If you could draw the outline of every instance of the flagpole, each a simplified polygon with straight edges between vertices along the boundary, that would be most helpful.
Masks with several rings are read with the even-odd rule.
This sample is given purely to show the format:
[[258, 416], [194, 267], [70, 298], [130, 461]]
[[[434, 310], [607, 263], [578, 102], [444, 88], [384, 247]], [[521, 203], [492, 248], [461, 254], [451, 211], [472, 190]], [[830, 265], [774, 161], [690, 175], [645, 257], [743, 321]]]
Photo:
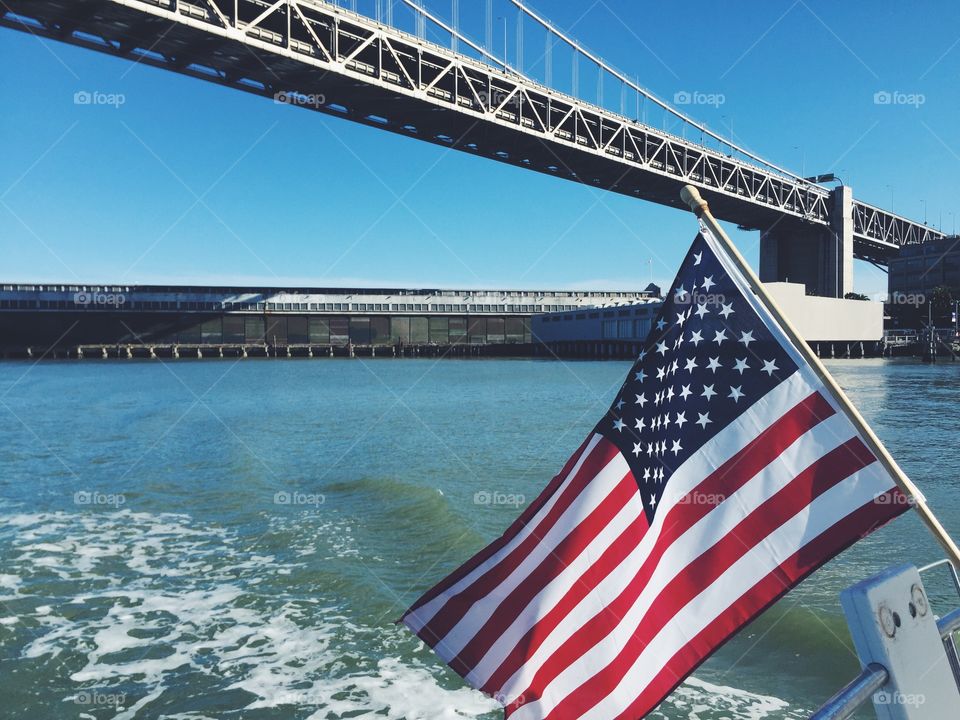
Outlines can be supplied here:
[[691, 185], [685, 185], [681, 191], [681, 198], [724, 246], [730, 256], [750, 285], [753, 291], [774, 317], [822, 382], [830, 389], [840, 404], [841, 408], [861, 434], [865, 443], [892, 477], [900, 490], [904, 493], [955, 566], [960, 570], [960, 550], [929, 507], [922, 493], [902, 470], [849, 399], [766, 290], [747, 262], [711, 213], [707, 202], [702, 198], [698, 189]]

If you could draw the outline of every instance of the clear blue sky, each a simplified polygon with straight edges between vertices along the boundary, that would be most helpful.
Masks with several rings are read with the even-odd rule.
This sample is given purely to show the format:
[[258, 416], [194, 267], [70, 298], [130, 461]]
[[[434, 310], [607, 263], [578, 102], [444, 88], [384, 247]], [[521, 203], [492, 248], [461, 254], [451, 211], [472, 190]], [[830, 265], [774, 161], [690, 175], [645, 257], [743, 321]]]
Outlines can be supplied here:
[[[669, 282], [696, 229], [689, 215], [429, 145], [178, 75], [7, 30], [0, 30], [0, 132], [4, 141], [0, 180], [0, 247], [3, 281], [167, 282], [637, 288], [653, 279]], [[840, 3], [822, 0], [664, 3], [611, 0], [572, 2], [530, 0], [530, 5], [665, 100], [681, 91], [723, 94], [723, 105], [685, 108], [714, 129], [732, 129], [737, 140], [773, 161], [807, 174], [835, 171], [854, 188], [855, 197], [922, 219], [953, 229], [960, 167], [960, 89], [960, 4], [945, 1]], [[73, 95], [80, 90], [123, 94], [122, 107], [76, 105]], [[482, 2], [462, 0], [463, 28], [483, 40]], [[858, 262], [857, 287], [864, 292], [883, 292], [886, 276]], [[920, 105], [875, 105], [878, 90], [923, 95]], [[525, 60], [535, 74], [544, 43], [529, 29], [524, 36]], [[733, 231], [740, 246], [755, 265], [759, 234]], [[449, 15], [450, 0], [427, 0], [427, 6]], [[508, 53], [517, 52], [512, 17]], [[360, 0], [359, 9], [370, 13], [374, 0]], [[502, 25], [497, 22], [496, 46], [502, 46]], [[589, 100], [591, 79], [580, 87]]]

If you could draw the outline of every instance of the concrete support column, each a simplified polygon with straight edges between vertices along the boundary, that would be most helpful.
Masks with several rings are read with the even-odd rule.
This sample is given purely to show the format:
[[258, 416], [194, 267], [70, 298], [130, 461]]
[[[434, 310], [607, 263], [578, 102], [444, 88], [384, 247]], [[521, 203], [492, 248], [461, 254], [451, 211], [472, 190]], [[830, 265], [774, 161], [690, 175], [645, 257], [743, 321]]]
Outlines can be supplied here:
[[847, 186], [838, 186], [832, 193], [833, 205], [831, 219], [831, 228], [835, 236], [827, 267], [833, 272], [833, 282], [828, 284], [834, 292], [830, 294], [834, 297], [843, 297], [848, 293], [853, 292], [853, 262], [854, 258], [853, 213], [853, 202], [852, 189]]
[[761, 234], [759, 277], [764, 282], [789, 282], [805, 284], [807, 294], [840, 298], [853, 290], [853, 205], [851, 188], [842, 185], [831, 193], [831, 227], [795, 220], [783, 220]]

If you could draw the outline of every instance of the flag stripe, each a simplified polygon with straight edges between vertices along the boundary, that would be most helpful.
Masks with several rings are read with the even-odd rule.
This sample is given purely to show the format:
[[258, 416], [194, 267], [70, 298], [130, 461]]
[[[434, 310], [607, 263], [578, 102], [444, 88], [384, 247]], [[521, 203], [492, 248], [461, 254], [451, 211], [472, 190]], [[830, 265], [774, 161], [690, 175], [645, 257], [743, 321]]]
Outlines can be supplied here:
[[[808, 543], [736, 600], [676, 653], [638, 698], [618, 716], [616, 720], [631, 720], [644, 714], [647, 709], [655, 707], [673, 691], [689, 673], [737, 631], [760, 615], [791, 588], [847, 547], [898, 515], [898, 496], [903, 497], [899, 490], [894, 489], [882, 495], [889, 502], [882, 502], [880, 497], [867, 502]], [[840, 524], [844, 532], [838, 532]]]
[[[773, 495], [758, 505], [716, 543], [690, 563], [663, 588], [630, 636], [630, 641], [609, 664], [580, 687], [554, 710], [559, 717], [580, 716], [590, 708], [583, 703], [588, 699], [599, 700], [611, 692], [655, 636], [670, 624], [677, 612], [710, 587], [734, 564], [805, 507], [804, 500], [818, 497], [835, 485], [876, 460], [856, 436], [816, 461]], [[537, 697], [536, 689], [532, 689], [524, 697]], [[669, 597], [670, 603], [661, 601]]]
[[[529, 658], [498, 691], [511, 700], [521, 694], [529, 697], [590, 650], [596, 641], [607, 636], [639, 599], [646, 599], [655, 587], [661, 586], [676, 574], [709, 545], [711, 539], [722, 536], [726, 528], [703, 523], [698, 531], [679, 541], [701, 522], [712, 508], [704, 503], [684, 502], [681, 497], [674, 506], [657, 514], [656, 519], [666, 518], [662, 527], [656, 524], [643, 540], [653, 540], [652, 546], [638, 547], [632, 567], [618, 569], [618, 592], [603, 591], [607, 606], [602, 613], [593, 613], [586, 607], [589, 617], [573, 612], [562, 623], [568, 630], [559, 629], [555, 637]], [[803, 452], [798, 441], [821, 424], [820, 419], [830, 408], [813, 397], [802, 401], [775, 423], [776, 431], [766, 442], [751, 442], [714, 472], [688, 495], [731, 496], [782, 454], [788, 447], [798, 444], [792, 454]], [[837, 442], [835, 431], [831, 426], [821, 433], [827, 442]]]

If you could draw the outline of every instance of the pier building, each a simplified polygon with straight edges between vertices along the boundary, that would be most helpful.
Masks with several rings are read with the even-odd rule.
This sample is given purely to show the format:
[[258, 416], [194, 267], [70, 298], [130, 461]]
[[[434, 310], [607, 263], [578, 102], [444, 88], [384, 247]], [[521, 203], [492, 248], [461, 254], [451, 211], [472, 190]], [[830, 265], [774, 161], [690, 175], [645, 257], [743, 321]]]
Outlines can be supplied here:
[[651, 292], [618, 291], [455, 289], [225, 287], [130, 285], [7, 284], [0, 286], [0, 353], [7, 357], [117, 356], [121, 357], [238, 355], [393, 354], [531, 354], [531, 317], [554, 311], [578, 311], [599, 305], [630, 303], [648, 299]]

